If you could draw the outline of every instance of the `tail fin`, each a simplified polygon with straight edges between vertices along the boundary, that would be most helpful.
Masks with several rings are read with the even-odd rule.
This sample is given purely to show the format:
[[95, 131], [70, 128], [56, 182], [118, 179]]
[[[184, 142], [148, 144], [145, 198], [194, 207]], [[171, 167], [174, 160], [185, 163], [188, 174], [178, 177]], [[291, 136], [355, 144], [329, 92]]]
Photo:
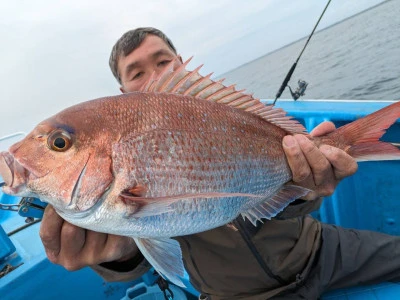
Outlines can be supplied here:
[[400, 118], [400, 102], [396, 102], [365, 117], [343, 126], [339, 128], [335, 131], [322, 138], [322, 143], [326, 143], [335, 146], [344, 150], [350, 155], [358, 161], [387, 160], [400, 160], [400, 150], [396, 147], [389, 143], [379, 141], [379, 140], [390, 126]]

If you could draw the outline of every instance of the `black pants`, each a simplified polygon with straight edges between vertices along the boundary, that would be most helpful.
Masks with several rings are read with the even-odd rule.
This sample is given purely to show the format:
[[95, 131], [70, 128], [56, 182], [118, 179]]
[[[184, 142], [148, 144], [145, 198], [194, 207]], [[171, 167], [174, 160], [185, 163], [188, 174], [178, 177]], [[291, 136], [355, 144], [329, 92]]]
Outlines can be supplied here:
[[308, 277], [301, 286], [292, 291], [289, 291], [272, 299], [317, 299], [325, 292], [329, 290], [350, 287], [360, 285], [365, 285], [374, 284], [386, 281], [391, 281], [395, 282], [400, 281], [400, 237], [369, 231], [362, 230], [346, 229], [332, 225], [322, 224], [322, 242], [318, 258]]

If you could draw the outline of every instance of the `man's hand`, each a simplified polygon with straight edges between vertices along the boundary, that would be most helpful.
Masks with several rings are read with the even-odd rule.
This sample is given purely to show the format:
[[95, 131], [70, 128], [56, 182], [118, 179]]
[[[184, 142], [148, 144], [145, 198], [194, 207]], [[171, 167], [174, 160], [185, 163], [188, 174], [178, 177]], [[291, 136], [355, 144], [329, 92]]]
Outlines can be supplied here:
[[[304, 200], [314, 200], [320, 197], [328, 196], [332, 195], [337, 185], [342, 179], [355, 173], [358, 167], [356, 161], [349, 155], [340, 149], [327, 145], [323, 145], [318, 148], [308, 139], [303, 135], [300, 134], [292, 136], [285, 136], [283, 140], [283, 146], [288, 162], [293, 174], [292, 181], [298, 185], [314, 191], [301, 198]], [[320, 136], [336, 130], [334, 124], [330, 122], [324, 122], [317, 126], [309, 135]]]
[[52, 262], [63, 266], [68, 270], [72, 271], [80, 269], [86, 266], [97, 265], [101, 263], [115, 261], [125, 261], [135, 256], [139, 251], [132, 238], [113, 235], [91, 231], [73, 225], [65, 221], [57, 214], [52, 206], [48, 205], [45, 210], [40, 229], [40, 234], [48, 259]]

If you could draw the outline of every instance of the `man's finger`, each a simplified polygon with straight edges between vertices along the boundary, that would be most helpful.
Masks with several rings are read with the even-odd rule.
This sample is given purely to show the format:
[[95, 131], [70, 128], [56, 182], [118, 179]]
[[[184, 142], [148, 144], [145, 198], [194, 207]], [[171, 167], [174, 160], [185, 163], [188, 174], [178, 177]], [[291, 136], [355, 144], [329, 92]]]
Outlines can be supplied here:
[[[64, 220], [59, 216], [51, 205], [47, 205], [42, 220], [39, 234], [46, 251], [49, 256], [57, 256], [60, 251], [61, 246], [61, 242], [60, 238], [61, 232], [63, 226]], [[53, 257], [48, 257], [51, 259]]]
[[82, 258], [86, 265], [92, 265], [101, 263], [107, 261], [107, 255], [110, 253], [107, 253], [106, 245], [109, 235], [105, 233], [96, 232], [88, 230], [86, 232], [86, 237], [84, 246], [81, 252]]
[[353, 175], [357, 171], [358, 167], [357, 162], [352, 157], [342, 150], [331, 146], [325, 145], [320, 146], [320, 150], [325, 156], [333, 167], [333, 169], [336, 179], [342, 179], [349, 176]]
[[295, 137], [308, 163], [313, 175], [315, 185], [318, 186], [322, 184], [327, 181], [332, 180], [334, 176], [332, 168], [329, 162], [322, 152], [318, 149], [316, 145], [303, 135], [296, 135]]
[[82, 250], [85, 244], [86, 234], [84, 229], [71, 224], [67, 222], [65, 222], [62, 229], [61, 236], [61, 253], [66, 259], [70, 259], [79, 254]]
[[319, 136], [327, 134], [335, 130], [336, 128], [334, 124], [335, 123], [330, 122], [326, 121], [328, 122], [324, 122], [315, 127], [310, 133], [311, 136]]
[[115, 260], [120, 261], [124, 261], [129, 259], [135, 256], [139, 251], [133, 239], [128, 237], [119, 236], [113, 235], [108, 235], [107, 242], [106, 241], [105, 253], [108, 255], [105, 257], [105, 261], [113, 261]]
[[293, 136], [289, 135], [283, 138], [283, 148], [290, 168], [292, 172], [292, 180], [295, 182], [301, 182], [307, 179], [311, 174], [311, 170], [305, 157], [296, 139]]

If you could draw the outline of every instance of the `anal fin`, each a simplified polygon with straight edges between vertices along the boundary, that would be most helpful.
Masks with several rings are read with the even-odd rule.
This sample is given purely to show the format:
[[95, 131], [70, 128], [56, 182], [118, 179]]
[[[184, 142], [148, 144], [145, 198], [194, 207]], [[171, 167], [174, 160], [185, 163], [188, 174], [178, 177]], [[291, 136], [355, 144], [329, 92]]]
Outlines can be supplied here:
[[283, 186], [275, 195], [263, 202], [241, 214], [244, 218], [248, 218], [251, 223], [256, 226], [257, 221], [262, 222], [262, 219], [270, 219], [274, 217], [293, 201], [309, 193], [311, 190], [298, 186], [290, 184]]

